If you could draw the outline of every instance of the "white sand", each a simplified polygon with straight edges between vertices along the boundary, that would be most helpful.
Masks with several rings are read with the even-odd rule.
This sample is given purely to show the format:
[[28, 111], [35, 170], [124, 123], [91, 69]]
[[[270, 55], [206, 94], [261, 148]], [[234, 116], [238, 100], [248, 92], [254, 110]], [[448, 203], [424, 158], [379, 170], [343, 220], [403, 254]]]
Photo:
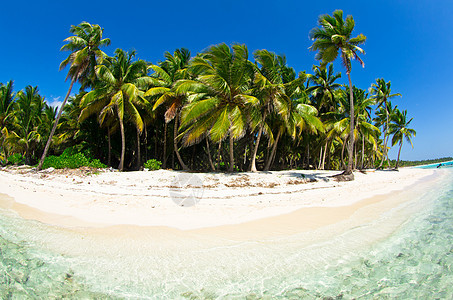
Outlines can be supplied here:
[[[437, 172], [433, 170], [403, 168], [398, 171], [354, 172], [355, 180], [351, 182], [336, 182], [329, 176], [340, 173], [332, 171], [286, 171], [231, 174], [217, 173], [189, 173], [163, 170], [148, 172], [106, 172], [95, 175], [84, 176], [63, 175], [52, 172], [36, 172], [6, 169], [0, 171], [0, 193], [7, 194], [16, 201], [9, 205], [24, 217], [62, 226], [85, 226], [90, 227], [116, 225], [162, 226], [187, 230], [243, 223], [255, 220], [283, 215], [304, 208], [352, 206], [362, 200], [375, 196], [403, 189]], [[198, 202], [191, 205], [194, 199]]]

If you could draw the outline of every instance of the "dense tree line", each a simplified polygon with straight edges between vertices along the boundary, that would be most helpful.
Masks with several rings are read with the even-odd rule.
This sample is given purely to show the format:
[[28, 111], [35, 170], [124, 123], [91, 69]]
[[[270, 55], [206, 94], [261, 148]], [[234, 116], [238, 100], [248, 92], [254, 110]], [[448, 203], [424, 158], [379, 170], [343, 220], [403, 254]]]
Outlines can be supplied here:
[[[344, 169], [347, 175], [355, 168], [381, 167], [389, 164], [388, 147], [399, 144], [399, 151], [405, 139], [410, 143], [415, 131], [409, 127], [412, 120], [407, 117], [407, 113], [392, 105], [391, 99], [401, 95], [392, 93], [390, 80], [378, 79], [367, 89], [358, 88], [351, 83], [352, 60], [364, 64], [359, 55], [365, 53], [359, 46], [367, 40], [363, 34], [351, 37], [355, 25], [352, 16], [343, 19], [342, 11], [337, 10], [331, 15], [319, 16], [319, 27], [314, 28], [310, 34], [314, 41], [311, 50], [317, 51], [316, 58], [321, 63], [312, 67], [311, 73], [297, 72], [286, 63], [286, 57], [266, 50], [257, 50], [250, 54], [246, 45], [215, 45], [194, 56], [185, 48], [165, 53], [162, 61], [155, 64], [136, 58], [136, 52], [116, 49], [112, 58], [100, 49], [110, 44], [110, 40], [103, 37], [103, 28], [84, 22], [71, 28], [71, 35], [61, 49], [70, 53], [59, 68], [67, 68], [71, 84], [60, 111], [48, 106], [36, 87], [29, 86], [16, 93], [12, 81], [0, 85], [0, 159], [4, 164], [11, 155], [22, 154], [27, 164], [43, 162], [47, 154], [59, 154], [69, 147], [74, 147], [99, 159], [107, 165], [129, 170], [140, 169], [148, 159], [160, 160], [164, 168], [191, 170], [207, 170], [250, 171], [295, 168]], [[343, 74], [335, 71], [332, 62], [339, 56], [345, 68], [349, 83], [346, 87], [338, 82]], [[69, 97], [75, 81], [82, 85], [75, 97]]]

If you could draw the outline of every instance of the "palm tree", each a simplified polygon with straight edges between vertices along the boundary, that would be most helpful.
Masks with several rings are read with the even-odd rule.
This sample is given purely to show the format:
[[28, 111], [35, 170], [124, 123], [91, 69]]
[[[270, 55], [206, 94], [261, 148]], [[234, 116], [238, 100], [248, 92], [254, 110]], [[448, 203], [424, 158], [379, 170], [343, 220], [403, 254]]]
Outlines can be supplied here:
[[32, 158], [34, 149], [41, 140], [41, 133], [38, 129], [42, 121], [43, 113], [47, 106], [45, 103], [44, 98], [39, 95], [38, 87], [27, 86], [24, 91], [18, 92], [15, 104], [17, 106], [13, 113], [13, 129], [9, 130], [5, 127], [2, 132], [5, 137], [5, 143], [12, 152], [23, 154], [26, 163], [30, 165]]
[[0, 85], [0, 130], [5, 126], [8, 119], [13, 109], [14, 101], [16, 95], [13, 90], [13, 81], [11, 80], [5, 85], [4, 86], [1, 82]]
[[80, 104], [83, 108], [80, 115], [79, 120], [82, 121], [90, 115], [94, 113], [107, 114], [107, 112], [115, 112], [119, 122], [122, 142], [120, 162], [118, 168], [122, 172], [124, 168], [125, 142], [124, 121], [126, 116], [134, 123], [138, 131], [142, 132], [144, 125], [142, 118], [137, 108], [149, 105], [148, 101], [143, 96], [143, 91], [139, 90], [150, 83], [149, 77], [146, 76], [147, 70], [147, 65], [145, 61], [141, 60], [133, 62], [132, 60], [135, 56], [135, 50], [127, 53], [121, 49], [115, 50], [115, 57], [106, 59], [105, 64], [96, 66], [95, 70], [97, 78], [101, 83], [92, 91], [86, 94], [82, 99]]
[[[313, 66], [314, 74], [307, 74], [309, 87], [308, 85], [306, 91], [311, 97], [311, 103], [317, 108], [323, 123], [328, 122], [326, 113], [335, 111], [337, 109], [338, 105], [335, 98], [335, 91], [339, 89], [342, 85], [334, 82], [341, 77], [341, 73], [339, 72], [334, 75], [333, 64], [329, 64], [329, 66]], [[320, 157], [319, 168], [324, 170], [324, 165], [329, 142], [328, 136], [320, 136], [321, 141], [324, 140], [324, 147], [320, 146]]]
[[397, 109], [395, 113], [392, 117], [391, 123], [389, 126], [389, 130], [390, 134], [393, 134], [392, 143], [392, 147], [398, 143], [399, 143], [399, 148], [397, 160], [395, 167], [395, 169], [398, 169], [399, 160], [400, 158], [400, 154], [402, 147], [404, 139], [411, 144], [412, 148], [413, 148], [412, 140], [411, 139], [416, 136], [416, 131], [408, 127], [413, 119], [412, 117], [408, 122], [407, 119], [407, 110], [401, 111]]
[[[387, 136], [382, 142], [381, 146], [382, 150], [381, 159], [378, 169], [382, 167], [383, 163], [386, 158], [386, 153], [388, 153], [389, 147], [387, 146], [387, 142], [390, 137], [390, 133], [388, 131], [387, 127], [387, 123], [391, 120], [398, 109], [397, 107], [392, 105], [391, 101], [387, 100], [386, 106], [381, 106], [375, 109], [375, 116], [373, 120], [376, 127], [382, 127], [384, 132], [387, 131]], [[387, 158], [387, 162], [389, 165], [388, 158]], [[390, 165], [387, 166], [390, 167]]]
[[313, 103], [321, 114], [328, 111], [335, 111], [337, 103], [335, 102], [334, 91], [341, 88], [341, 84], [334, 82], [341, 77], [341, 73], [339, 72], [334, 75], [333, 64], [329, 64], [329, 67], [323, 66], [313, 66], [312, 70], [315, 72], [312, 74], [308, 75], [308, 84], [310, 84], [306, 91], [309, 94], [313, 97]]
[[[176, 90], [175, 85], [178, 80], [189, 79], [187, 70], [190, 57], [190, 53], [188, 49], [183, 48], [179, 49], [176, 49], [173, 55], [167, 51], [164, 55], [166, 59], [158, 65], [151, 65], [149, 68], [155, 72], [150, 76], [154, 79], [152, 85], [154, 86], [145, 93], [145, 96], [151, 96], [157, 98], [152, 110], [154, 111], [161, 105], [165, 103], [167, 107], [165, 114], [165, 126], [174, 119], [174, 136], [173, 140], [174, 150], [180, 164], [184, 171], [189, 169], [182, 159], [178, 149], [178, 142], [177, 135], [180, 115], [180, 111], [183, 106], [186, 99], [187, 93], [177, 93]], [[166, 134], [164, 134], [164, 153], [166, 152]], [[166, 165], [166, 155], [164, 154], [163, 165], [164, 169]]]
[[356, 38], [351, 38], [352, 31], [354, 30], [355, 24], [352, 16], [347, 16], [346, 20], [343, 20], [343, 14], [342, 10], [335, 10], [332, 16], [328, 15], [319, 16], [318, 23], [322, 27], [312, 29], [310, 36], [314, 41], [310, 49], [313, 51], [318, 51], [315, 58], [318, 60], [322, 60], [323, 64], [333, 62], [337, 57], [339, 52], [343, 64], [346, 69], [346, 73], [348, 76], [349, 86], [350, 110], [350, 138], [348, 150], [349, 152], [349, 160], [344, 175], [352, 175], [352, 167], [354, 140], [354, 105], [351, 75], [351, 60], [354, 59], [358, 60], [364, 68], [364, 63], [357, 53], [365, 54], [359, 46], [365, 42], [366, 38], [363, 34], [359, 34]]
[[253, 110], [260, 121], [259, 129], [257, 133], [254, 149], [252, 153], [250, 170], [256, 173], [256, 157], [262, 133], [264, 129], [268, 135], [272, 134], [269, 126], [266, 121], [266, 119], [271, 113], [275, 113], [285, 120], [288, 119], [290, 100], [285, 93], [285, 88], [283, 80], [282, 73], [286, 64], [286, 58], [283, 56], [279, 56], [266, 50], [257, 50], [254, 54], [255, 60], [260, 66], [260, 68], [256, 70], [255, 76], [256, 94], [257, 98], [260, 99], [260, 106]]
[[378, 106], [377, 109], [384, 106], [385, 112], [385, 124], [383, 124], [384, 132], [384, 150], [383, 157], [378, 168], [378, 169], [382, 167], [383, 161], [388, 158], [387, 144], [389, 136], [389, 125], [390, 111], [388, 105], [388, 100], [392, 98], [398, 96], [402, 95], [398, 93], [394, 94], [391, 94], [391, 82], [385, 82], [385, 80], [381, 78], [376, 79], [376, 84], [372, 83], [371, 92]]
[[182, 134], [184, 146], [191, 145], [197, 143], [206, 136], [216, 143], [220, 142], [229, 136], [229, 171], [234, 171], [234, 141], [242, 137], [249, 126], [253, 130], [257, 123], [251, 122], [249, 113], [252, 106], [258, 105], [259, 101], [256, 97], [252, 96], [251, 85], [254, 74], [254, 66], [248, 59], [248, 51], [246, 45], [233, 45], [232, 50], [225, 43], [211, 47], [203, 53], [192, 60], [190, 69], [197, 76], [196, 80], [179, 80], [176, 89], [177, 93], [191, 92], [189, 103], [182, 110], [181, 127], [185, 129]]
[[[374, 103], [373, 99], [369, 98], [367, 93], [365, 91], [354, 86], [353, 89], [355, 102], [355, 106], [354, 110], [356, 122], [354, 123], [355, 127], [352, 131], [355, 136], [362, 135], [362, 143], [364, 146], [365, 139], [374, 145], [377, 145], [376, 138], [380, 132], [378, 128], [370, 123], [370, 111], [371, 107]], [[336, 98], [339, 102], [340, 106], [337, 111], [327, 113], [329, 120], [327, 125], [330, 129], [328, 135], [327, 135], [329, 139], [333, 139], [337, 137], [340, 137], [342, 141], [342, 149], [340, 158], [343, 166], [345, 166], [344, 161], [344, 151], [347, 139], [350, 138], [351, 131], [349, 127], [351, 123], [350, 120], [350, 101], [348, 101], [348, 93], [345, 89], [337, 92]]]
[[73, 35], [64, 40], [67, 44], [62, 47], [60, 51], [71, 51], [71, 53], [60, 65], [60, 71], [68, 65], [70, 66], [68, 73], [67, 78], [71, 78], [71, 83], [64, 100], [60, 108], [47, 142], [42, 156], [37, 168], [37, 171], [41, 169], [50, 146], [54, 134], [67, 100], [71, 92], [73, 85], [76, 81], [81, 81], [82, 87], [93, 84], [95, 75], [94, 70], [96, 64], [100, 64], [106, 56], [106, 54], [98, 48], [110, 45], [110, 39], [106, 38], [102, 39], [103, 30], [98, 24], [92, 25], [86, 22], [82, 22], [77, 26], [72, 25], [70, 31]]

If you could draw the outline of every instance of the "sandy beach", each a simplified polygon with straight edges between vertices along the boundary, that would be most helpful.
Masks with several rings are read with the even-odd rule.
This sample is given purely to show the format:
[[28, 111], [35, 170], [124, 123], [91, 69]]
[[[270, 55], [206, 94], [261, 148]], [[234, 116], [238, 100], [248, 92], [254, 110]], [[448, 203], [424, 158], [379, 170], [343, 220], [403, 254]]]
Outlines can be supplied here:
[[227, 225], [232, 226], [243, 223], [254, 224], [265, 231], [268, 223], [268, 232], [278, 232], [278, 224], [291, 228], [297, 227], [297, 231], [311, 230], [349, 218], [359, 209], [383, 201], [387, 197], [375, 197], [404, 189], [433, 175], [436, 171], [430, 170], [404, 168], [397, 171], [381, 171], [355, 172], [355, 180], [350, 182], [336, 182], [331, 176], [339, 173], [334, 171], [313, 171], [299, 170], [272, 172], [244, 173], [231, 174], [227, 173], [189, 173], [166, 170], [153, 171], [127, 172], [122, 173], [109, 171], [92, 174], [71, 174], [54, 171], [35, 172], [28, 169], [10, 169], [0, 170], [0, 190], [3, 195], [1, 203], [2, 207], [15, 209], [23, 218], [38, 220], [45, 223], [67, 227], [103, 227], [119, 225], [167, 227], [183, 230], [202, 230], [209, 232], [210, 228]]

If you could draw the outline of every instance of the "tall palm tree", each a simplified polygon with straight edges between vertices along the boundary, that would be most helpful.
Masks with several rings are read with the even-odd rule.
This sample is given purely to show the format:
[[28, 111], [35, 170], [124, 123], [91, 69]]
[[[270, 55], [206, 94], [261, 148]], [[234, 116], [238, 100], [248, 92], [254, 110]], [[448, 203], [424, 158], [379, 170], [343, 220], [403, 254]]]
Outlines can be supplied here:
[[398, 96], [402, 95], [398, 93], [394, 94], [391, 94], [391, 81], [385, 82], [385, 80], [381, 78], [377, 79], [375, 84], [373, 83], [371, 88], [371, 92], [378, 106], [377, 109], [383, 106], [385, 110], [385, 124], [383, 124], [384, 132], [384, 150], [383, 157], [378, 168], [378, 169], [382, 167], [383, 161], [388, 158], [387, 144], [389, 136], [388, 132], [389, 130], [389, 125], [390, 111], [388, 105], [388, 100], [392, 98]]
[[[341, 72], [334, 74], [333, 64], [329, 64], [328, 67], [323, 65], [319, 66], [313, 66], [313, 74], [307, 74], [309, 87], [308, 85], [306, 91], [311, 97], [311, 104], [317, 108], [321, 119], [324, 123], [328, 123], [327, 117], [327, 113], [335, 111], [338, 107], [338, 103], [335, 98], [335, 91], [343, 86], [335, 81], [341, 77]], [[330, 140], [325, 136], [320, 136], [321, 141], [324, 140], [324, 146], [320, 146], [320, 155], [319, 168], [324, 169], [325, 158], [328, 151], [328, 145]]]
[[341, 60], [347, 72], [349, 84], [350, 112], [350, 138], [348, 150], [349, 152], [349, 160], [344, 175], [352, 175], [352, 167], [354, 140], [354, 105], [351, 75], [351, 60], [354, 59], [358, 60], [364, 68], [364, 63], [357, 53], [364, 54], [364, 50], [358, 46], [365, 42], [366, 38], [362, 33], [353, 38], [351, 36], [355, 26], [354, 20], [352, 16], [347, 16], [346, 20], [343, 20], [343, 14], [342, 10], [335, 10], [332, 16], [326, 14], [319, 17], [318, 22], [320, 27], [312, 29], [310, 36], [314, 41], [309, 50], [318, 51], [315, 58], [322, 61], [324, 64], [335, 61], [340, 51]]
[[[378, 128], [370, 123], [370, 111], [371, 107], [374, 103], [373, 99], [369, 98], [367, 93], [365, 91], [354, 86], [353, 89], [355, 102], [355, 106], [354, 110], [356, 122], [354, 123], [355, 127], [352, 131], [355, 136], [361, 134], [363, 138], [374, 145], [377, 145], [376, 138], [380, 132]], [[342, 90], [337, 93], [336, 99], [339, 101], [340, 106], [337, 111], [328, 113], [329, 118], [329, 122], [327, 125], [329, 128], [328, 138], [331, 139], [338, 137], [340, 137], [343, 143], [342, 148], [340, 159], [344, 167], [344, 157], [343, 153], [345, 148], [347, 139], [350, 138], [351, 131], [349, 127], [351, 123], [350, 120], [350, 101], [348, 101], [348, 93], [346, 90]]]
[[13, 129], [9, 130], [5, 127], [2, 132], [5, 137], [5, 143], [12, 152], [23, 154], [26, 163], [30, 165], [32, 158], [33, 152], [37, 145], [41, 140], [41, 133], [38, 129], [41, 123], [44, 111], [47, 105], [46, 105], [43, 97], [39, 95], [39, 91], [37, 87], [27, 86], [24, 91], [18, 92], [16, 102], [16, 108], [13, 113]]
[[64, 40], [67, 44], [62, 47], [60, 51], [70, 51], [71, 53], [60, 65], [60, 70], [64, 69], [67, 65], [70, 65], [67, 78], [71, 78], [71, 83], [64, 100], [60, 108], [42, 155], [42, 156], [37, 168], [39, 170], [41, 169], [50, 146], [51, 142], [65, 105], [70, 94], [74, 83], [79, 80], [84, 88], [84, 86], [92, 85], [95, 76], [94, 71], [96, 64], [100, 64], [106, 56], [106, 54], [98, 48], [110, 45], [110, 39], [106, 38], [102, 39], [103, 30], [98, 24], [92, 25], [86, 22], [82, 22], [77, 26], [72, 25], [70, 31], [73, 35]]
[[[148, 90], [145, 94], [145, 96], [151, 96], [157, 99], [154, 104], [153, 111], [163, 104], [167, 105], [165, 116], [165, 126], [174, 119], [174, 136], [173, 140], [174, 150], [178, 160], [184, 171], [189, 169], [182, 159], [178, 149], [178, 141], [177, 136], [180, 114], [181, 109], [185, 103], [187, 93], [177, 93], [175, 84], [178, 80], [189, 79], [188, 72], [188, 65], [190, 58], [190, 52], [187, 48], [175, 49], [174, 55], [168, 52], [164, 54], [166, 60], [160, 63], [159, 66], [155, 65], [148, 66], [155, 72], [150, 76], [154, 79], [152, 82], [153, 87]], [[166, 146], [166, 133], [164, 136], [164, 153]], [[163, 166], [165, 169], [166, 161], [166, 155], [164, 155]]]
[[286, 64], [286, 60], [284, 56], [279, 56], [266, 50], [258, 50], [254, 52], [255, 61], [259, 64], [260, 68], [256, 70], [255, 76], [256, 94], [257, 98], [260, 99], [260, 105], [253, 111], [258, 114], [258, 118], [260, 121], [259, 129], [257, 133], [254, 149], [252, 153], [250, 170], [256, 173], [256, 157], [261, 137], [264, 129], [268, 135], [272, 133], [265, 119], [272, 113], [276, 113], [283, 119], [287, 120], [289, 115], [290, 98], [285, 93], [285, 88], [283, 80], [282, 73]]
[[199, 56], [195, 57], [191, 63], [191, 71], [198, 76], [196, 80], [179, 80], [176, 89], [177, 93], [191, 92], [189, 103], [183, 108], [181, 127], [185, 129], [182, 135], [184, 145], [190, 145], [198, 142], [207, 135], [213, 141], [217, 143], [229, 136], [229, 171], [234, 171], [234, 141], [242, 137], [248, 127], [256, 126], [258, 122], [251, 122], [249, 114], [251, 107], [259, 104], [259, 100], [252, 95], [251, 86], [254, 74], [254, 66], [248, 59], [248, 51], [246, 45], [233, 45], [231, 50], [226, 44], [220, 44], [211, 47]]
[[309, 94], [313, 97], [313, 103], [321, 114], [328, 111], [334, 111], [336, 107], [336, 104], [334, 95], [334, 91], [341, 88], [341, 84], [334, 82], [341, 77], [341, 73], [339, 72], [334, 75], [333, 64], [329, 64], [328, 66], [313, 66], [312, 70], [315, 72], [312, 74], [308, 75], [308, 84], [310, 84], [306, 91]]
[[391, 123], [389, 126], [389, 130], [390, 134], [393, 134], [392, 143], [393, 146], [399, 143], [399, 148], [397, 160], [395, 167], [395, 169], [398, 169], [399, 160], [402, 147], [404, 139], [411, 144], [413, 149], [412, 138], [416, 136], [416, 131], [408, 127], [413, 119], [412, 117], [408, 122], [407, 119], [407, 110], [401, 111], [397, 109], [395, 113], [392, 117]]
[[386, 104], [385, 106], [381, 105], [382, 106], [376, 108], [375, 112], [375, 116], [373, 120], [375, 125], [375, 126], [383, 128], [383, 132], [387, 131], [387, 136], [384, 135], [384, 139], [381, 145], [382, 151], [380, 164], [377, 168], [381, 168], [385, 159], [387, 159], [388, 167], [390, 167], [388, 159], [385, 154], [388, 153], [389, 147], [386, 145], [390, 137], [389, 129], [387, 125], [391, 120], [398, 109], [397, 106], [392, 105], [391, 101], [387, 100]]
[[113, 111], [116, 113], [120, 126], [121, 138], [122, 141], [120, 162], [118, 168], [122, 172], [124, 168], [125, 144], [124, 120], [126, 116], [134, 124], [139, 132], [143, 131], [144, 124], [141, 116], [137, 108], [149, 105], [148, 101], [144, 98], [142, 89], [150, 83], [149, 77], [146, 75], [147, 71], [147, 64], [144, 60], [132, 61], [135, 56], [135, 50], [127, 53], [121, 49], [116, 49], [114, 58], [108, 58], [103, 65], [96, 66], [95, 70], [97, 78], [101, 83], [92, 91], [86, 94], [82, 99], [80, 104], [83, 108], [80, 115], [79, 120], [82, 121], [90, 115], [96, 113], [104, 114]]
[[13, 81], [11, 80], [5, 85], [4, 86], [1, 82], [0, 85], [0, 130], [5, 126], [8, 118], [11, 114], [13, 109], [14, 101], [16, 95], [13, 90]]

